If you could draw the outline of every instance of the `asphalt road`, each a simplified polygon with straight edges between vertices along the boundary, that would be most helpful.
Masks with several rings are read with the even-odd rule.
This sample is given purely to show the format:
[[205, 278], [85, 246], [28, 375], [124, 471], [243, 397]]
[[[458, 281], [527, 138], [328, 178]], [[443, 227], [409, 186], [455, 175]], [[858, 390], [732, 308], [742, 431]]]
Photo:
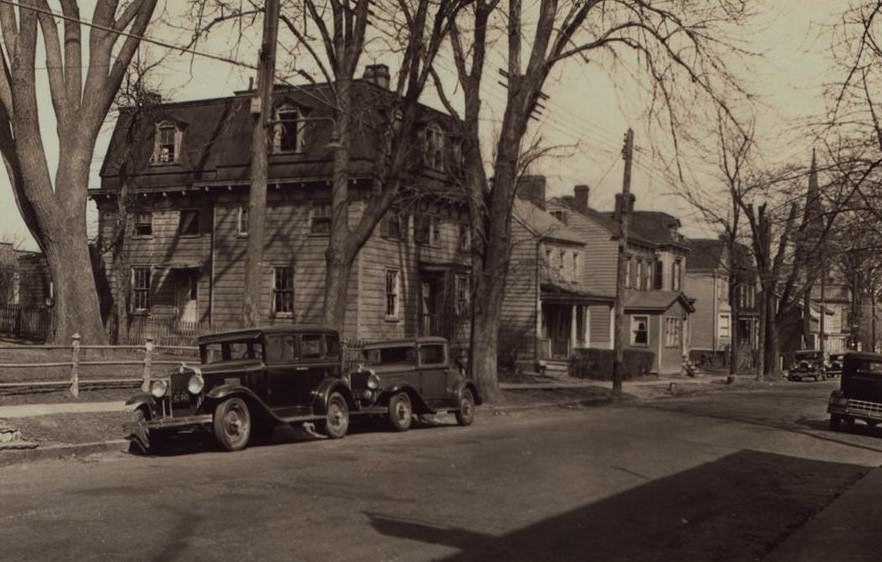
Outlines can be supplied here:
[[473, 427], [441, 426], [396, 434], [375, 428], [335, 441], [296, 438], [293, 431], [272, 445], [231, 453], [207, 451], [189, 443], [173, 456], [148, 457], [114, 454], [89, 459], [46, 462], [0, 468], [0, 560], [303, 560], [307, 561], [436, 560], [752, 560], [761, 558], [869, 470], [882, 462], [882, 433], [839, 434], [826, 430], [825, 399], [833, 383], [795, 383], [784, 388], [657, 401], [651, 404], [533, 411], [479, 417]]

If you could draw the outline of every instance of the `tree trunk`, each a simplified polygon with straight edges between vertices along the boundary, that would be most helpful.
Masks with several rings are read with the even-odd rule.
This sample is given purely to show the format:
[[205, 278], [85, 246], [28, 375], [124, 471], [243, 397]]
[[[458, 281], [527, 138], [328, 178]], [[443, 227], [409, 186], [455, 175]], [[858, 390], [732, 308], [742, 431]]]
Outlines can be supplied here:
[[780, 352], [780, 340], [777, 328], [777, 323], [772, 323], [767, 327], [768, 351], [767, 361], [769, 362], [767, 370], [768, 374], [775, 378], [781, 377]]
[[766, 290], [762, 290], [759, 301], [760, 314], [758, 326], [757, 343], [755, 373], [755, 377], [757, 381], [763, 381], [765, 378], [765, 361], [766, 339], [766, 326], [768, 314], [767, 294]]

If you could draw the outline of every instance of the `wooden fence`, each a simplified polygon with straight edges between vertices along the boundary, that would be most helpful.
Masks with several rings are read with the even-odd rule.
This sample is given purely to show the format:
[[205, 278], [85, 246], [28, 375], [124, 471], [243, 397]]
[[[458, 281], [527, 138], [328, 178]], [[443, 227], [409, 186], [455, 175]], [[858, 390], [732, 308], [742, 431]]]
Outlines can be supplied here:
[[[61, 355], [65, 360], [42, 361], [0, 362], [0, 390], [26, 392], [42, 389], [50, 390], [68, 388], [74, 397], [78, 397], [81, 386], [100, 387], [140, 383], [143, 389], [148, 390], [154, 367], [180, 365], [185, 359], [170, 356], [183, 354], [190, 355], [198, 362], [198, 347], [188, 346], [158, 346], [149, 336], [143, 345], [82, 345], [79, 335], [75, 334], [70, 345], [0, 345], [0, 357], [6, 354], [13, 354], [33, 356], [35, 352], [43, 357], [47, 355]], [[104, 357], [108, 355], [125, 354], [129, 358], [96, 360], [88, 357], [89, 352]], [[32, 369], [51, 373], [48, 380], [29, 374]], [[120, 375], [115, 368], [109, 377], [106, 367], [126, 367]], [[88, 373], [90, 367], [100, 369], [102, 374], [96, 375]], [[25, 374], [17, 377], [9, 375], [16, 372]], [[7, 378], [27, 379], [11, 381]], [[62, 380], [61, 374], [67, 374]]]
[[129, 319], [129, 325], [127, 343], [131, 345], [136, 345], [150, 338], [159, 346], [183, 346], [187, 347], [195, 345], [199, 336], [212, 333], [207, 324], [195, 322], [183, 322], [173, 318], [157, 318], [142, 316], [134, 316]]

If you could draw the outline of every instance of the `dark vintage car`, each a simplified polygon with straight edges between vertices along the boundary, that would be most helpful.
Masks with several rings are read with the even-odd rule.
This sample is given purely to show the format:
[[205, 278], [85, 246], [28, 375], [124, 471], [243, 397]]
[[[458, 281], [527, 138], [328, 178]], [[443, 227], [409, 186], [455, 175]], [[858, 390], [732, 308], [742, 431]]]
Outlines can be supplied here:
[[873, 427], [882, 421], [882, 354], [862, 352], [845, 353], [839, 388], [832, 391], [828, 403], [829, 423], [831, 429], [838, 431], [851, 428], [856, 420], [860, 420]]
[[815, 381], [826, 379], [826, 368], [822, 350], [799, 350], [794, 352], [794, 359], [792, 364], [788, 371], [788, 379], [798, 381], [804, 378], [812, 377]]
[[830, 377], [840, 376], [843, 369], [844, 353], [833, 353], [829, 355], [827, 364], [826, 375]]
[[466, 376], [464, 367], [451, 361], [447, 339], [439, 337], [420, 337], [415, 339], [382, 342], [366, 344], [362, 351], [362, 362], [358, 369], [349, 374], [353, 395], [361, 412], [385, 415], [394, 429], [404, 431], [410, 428], [414, 415], [428, 415], [445, 412], [453, 412], [459, 425], [469, 425], [473, 422], [476, 404], [481, 404], [481, 398], [473, 381]]
[[133, 419], [128, 428], [131, 441], [145, 451], [158, 451], [171, 433], [205, 430], [211, 432], [222, 447], [231, 451], [245, 448], [251, 441], [268, 438], [277, 425], [312, 422], [329, 438], [342, 438], [348, 430], [350, 409], [355, 405], [347, 380], [343, 377], [341, 350], [337, 332], [327, 328], [304, 326], [288, 326], [240, 330], [199, 337], [200, 365], [182, 365], [168, 375], [151, 380], [149, 391], [133, 397], [126, 403], [132, 407]]

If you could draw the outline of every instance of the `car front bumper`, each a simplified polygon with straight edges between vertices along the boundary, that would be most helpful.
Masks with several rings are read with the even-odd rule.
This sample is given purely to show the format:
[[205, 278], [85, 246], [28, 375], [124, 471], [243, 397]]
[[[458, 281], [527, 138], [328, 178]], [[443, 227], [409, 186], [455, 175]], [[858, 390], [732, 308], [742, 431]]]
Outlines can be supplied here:
[[827, 409], [828, 413], [835, 415], [847, 416], [856, 418], [876, 420], [882, 421], [882, 403], [858, 400], [848, 399], [844, 404], [840, 402], [836, 404], [830, 402]]

